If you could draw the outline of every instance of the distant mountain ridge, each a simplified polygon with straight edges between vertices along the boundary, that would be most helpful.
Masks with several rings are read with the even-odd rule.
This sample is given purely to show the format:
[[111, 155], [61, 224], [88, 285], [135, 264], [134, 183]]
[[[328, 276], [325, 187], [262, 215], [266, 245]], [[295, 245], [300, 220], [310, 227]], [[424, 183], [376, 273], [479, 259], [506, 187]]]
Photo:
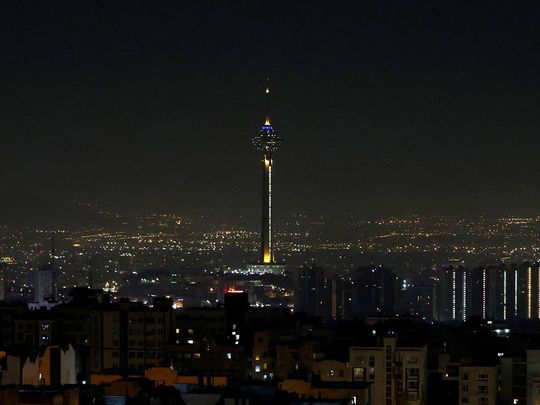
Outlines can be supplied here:
[[33, 226], [37, 227], [54, 228], [61, 227], [65, 228], [91, 226], [93, 227], [106, 224], [111, 221], [96, 211], [89, 209], [88, 207], [79, 205], [72, 201], [63, 201], [59, 198], [51, 199], [45, 196], [41, 196], [29, 193], [20, 192], [16, 190], [0, 189], [0, 225], [23, 227]]

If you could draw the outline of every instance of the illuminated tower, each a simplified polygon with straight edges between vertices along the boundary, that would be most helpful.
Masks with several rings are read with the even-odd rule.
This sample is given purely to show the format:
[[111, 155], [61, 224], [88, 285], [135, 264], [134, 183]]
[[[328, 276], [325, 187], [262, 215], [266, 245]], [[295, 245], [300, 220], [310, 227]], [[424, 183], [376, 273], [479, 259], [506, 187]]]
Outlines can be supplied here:
[[277, 135], [271, 124], [270, 117], [269, 99], [270, 95], [270, 89], [268, 82], [265, 89], [266, 103], [266, 112], [265, 121], [258, 133], [253, 139], [253, 143], [257, 149], [261, 153], [262, 175], [262, 204], [261, 227], [261, 242], [259, 264], [250, 266], [253, 272], [263, 272], [281, 273], [283, 266], [275, 265], [274, 259], [274, 244], [272, 222], [272, 178], [273, 154], [278, 148], [281, 142], [281, 138]]
[[277, 150], [281, 140], [277, 135], [270, 121], [269, 102], [270, 88], [267, 84], [265, 91], [266, 95], [266, 113], [265, 122], [257, 134], [253, 139], [253, 143], [261, 153], [262, 173], [262, 210], [260, 264], [272, 264], [274, 261], [273, 247], [272, 212], [272, 177], [273, 153]]

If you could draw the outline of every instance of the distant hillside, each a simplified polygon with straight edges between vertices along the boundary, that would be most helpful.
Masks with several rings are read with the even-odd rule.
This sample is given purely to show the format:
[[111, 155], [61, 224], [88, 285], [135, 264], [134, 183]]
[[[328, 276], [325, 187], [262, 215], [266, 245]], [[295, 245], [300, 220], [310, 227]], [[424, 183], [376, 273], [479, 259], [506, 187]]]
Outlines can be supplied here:
[[90, 227], [110, 225], [115, 221], [106, 218], [95, 211], [88, 208], [69, 201], [63, 201], [59, 198], [53, 200], [30, 194], [21, 193], [13, 190], [0, 189], [0, 225], [17, 226], [30, 226], [50, 228], [60, 227], [65, 228], [73, 228]]

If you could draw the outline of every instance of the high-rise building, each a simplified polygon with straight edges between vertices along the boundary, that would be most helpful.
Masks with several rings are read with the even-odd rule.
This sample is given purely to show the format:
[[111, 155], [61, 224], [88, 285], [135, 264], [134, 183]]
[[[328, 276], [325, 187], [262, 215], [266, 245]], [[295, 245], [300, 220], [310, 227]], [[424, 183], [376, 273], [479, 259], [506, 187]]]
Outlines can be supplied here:
[[45, 301], [54, 301], [58, 298], [57, 281], [57, 273], [55, 265], [55, 254], [54, 235], [51, 239], [50, 261], [39, 269], [36, 274], [36, 279], [34, 293], [34, 298], [36, 302]]
[[401, 404], [420, 405], [427, 403], [427, 346], [411, 346], [403, 347], [397, 344], [395, 337], [387, 337], [382, 339], [381, 346], [367, 347], [350, 346], [349, 364], [352, 369], [352, 381], [358, 381], [373, 382], [373, 403], [393, 405]]
[[118, 303], [98, 305], [89, 312], [90, 333], [89, 340], [90, 352], [89, 365], [91, 373], [101, 373], [105, 371], [140, 371], [166, 363], [165, 358], [166, 345], [170, 335], [170, 320], [172, 304], [170, 301], [168, 305], [159, 304], [149, 308], [138, 302], [130, 302], [126, 300]]
[[34, 295], [35, 302], [45, 301], [43, 300], [51, 301], [55, 301], [57, 297], [57, 273], [54, 265], [50, 264], [46, 264], [39, 269], [36, 274], [36, 283]]
[[486, 311], [484, 318], [499, 320], [508, 320], [507, 309], [508, 290], [507, 286], [508, 282], [508, 269], [504, 266], [490, 266], [486, 268], [487, 284], [487, 290], [485, 294], [486, 300]]
[[[527, 404], [536, 404], [540, 403], [540, 350], [527, 350], [526, 355], [526, 386]], [[517, 402], [520, 404], [523, 402]]]
[[318, 316], [325, 320], [334, 319], [342, 319], [344, 316], [344, 298], [343, 279], [337, 275], [329, 276], [324, 269], [315, 265], [308, 266], [304, 265], [296, 270], [295, 283], [295, 312], [303, 312], [310, 316]]
[[439, 279], [437, 295], [438, 301], [436, 319], [443, 321], [449, 321], [454, 320], [465, 321], [471, 314], [471, 300], [470, 293], [472, 280], [470, 272], [465, 268], [458, 264], [445, 266], [439, 270]]
[[468, 282], [460, 293], [468, 296], [468, 309], [463, 319], [464, 321], [468, 316], [473, 316], [485, 319], [501, 320], [508, 320], [510, 317], [509, 308], [509, 303], [513, 301], [509, 295], [510, 291], [509, 284], [511, 270], [503, 265], [491, 265], [493, 266], [480, 267], [465, 271], [468, 277]]
[[518, 311], [521, 315], [521, 318], [528, 319], [540, 319], [540, 266], [537, 262], [536, 264], [528, 264], [524, 265], [518, 277], [518, 286], [521, 287], [522, 295], [521, 303], [523, 308], [519, 309], [519, 300], [518, 303]]
[[302, 266], [297, 271], [295, 301], [295, 312], [304, 312], [311, 316], [320, 316], [326, 319], [330, 317], [331, 313], [331, 289], [325, 277], [324, 269], [314, 265], [310, 266]]
[[485, 319], [508, 320], [508, 313], [509, 269], [503, 266], [491, 266], [468, 269], [461, 265], [453, 266], [442, 267], [439, 272], [438, 295], [438, 308], [437, 319], [443, 321], [465, 321], [471, 316]]
[[270, 273], [281, 274], [284, 270], [284, 266], [275, 264], [274, 248], [275, 244], [273, 234], [272, 219], [272, 180], [273, 154], [278, 148], [282, 141], [271, 124], [269, 102], [270, 88], [268, 82], [265, 89], [266, 99], [266, 112], [265, 121], [259, 132], [252, 140], [254, 145], [261, 154], [262, 182], [262, 201], [261, 224], [260, 255], [258, 264], [248, 266], [248, 271], [255, 273]]
[[431, 321], [437, 318], [438, 313], [436, 304], [437, 296], [436, 286], [428, 284], [423, 284], [413, 285], [409, 284], [404, 281], [400, 293], [399, 302], [400, 300], [399, 311], [402, 314], [409, 314], [413, 316], [418, 316], [427, 321]]
[[6, 256], [7, 257], [0, 257], [0, 301], [10, 298], [10, 280], [13, 281], [13, 277], [14, 273], [18, 273], [17, 268], [17, 262], [14, 258]]
[[5, 291], [4, 282], [5, 274], [4, 267], [0, 262], [0, 301], [4, 300], [5, 296]]
[[471, 366], [460, 366], [459, 373], [459, 404], [476, 404], [495, 405], [498, 401], [498, 393], [500, 390], [498, 384], [499, 379], [498, 374], [498, 367], [494, 366]]
[[523, 351], [515, 352], [505, 356], [500, 359], [500, 382], [501, 390], [500, 395], [501, 403], [510, 404], [527, 404], [527, 370], [536, 366], [539, 362], [533, 362], [534, 365], [528, 363], [528, 356], [534, 354], [535, 350], [528, 350], [524, 346]]
[[443, 321], [464, 321], [471, 316], [486, 319], [505, 321], [513, 321], [523, 319], [540, 319], [540, 268], [538, 264], [525, 263], [518, 265], [510, 265], [500, 264], [470, 269], [459, 266], [455, 267], [451, 266], [443, 267], [439, 272], [439, 279], [437, 287], [437, 319]]
[[240, 339], [244, 339], [245, 335], [245, 323], [246, 313], [249, 307], [248, 294], [242, 291], [230, 290], [224, 295], [224, 302], [226, 311], [227, 325], [227, 337], [232, 343], [237, 345], [240, 343]]
[[344, 317], [349, 319], [356, 318], [362, 319], [370, 316], [385, 315], [392, 315], [397, 311], [398, 295], [398, 279], [395, 274], [388, 269], [382, 266], [372, 266], [359, 268], [350, 273], [350, 279], [345, 282], [343, 286]]

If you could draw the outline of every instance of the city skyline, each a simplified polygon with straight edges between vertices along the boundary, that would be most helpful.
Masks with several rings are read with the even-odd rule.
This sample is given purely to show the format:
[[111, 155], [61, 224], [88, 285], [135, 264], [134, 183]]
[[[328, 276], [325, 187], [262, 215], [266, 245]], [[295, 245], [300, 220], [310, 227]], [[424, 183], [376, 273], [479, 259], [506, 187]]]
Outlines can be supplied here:
[[526, 13], [509, 5], [424, 7], [420, 3], [380, 6], [349, 3], [338, 6], [315, 1], [310, 7], [279, 3], [267, 8], [261, 3], [228, 7], [202, 2], [197, 5], [155, 6], [147, 10], [119, 2], [103, 13], [83, 5], [4, 5], [2, 16], [4, 53], [2, 94], [4, 102], [0, 122], [4, 167], [1, 173], [4, 213], [21, 210], [20, 199], [29, 201], [29, 212], [42, 201], [57, 207], [69, 199], [92, 201], [139, 212], [158, 210], [190, 215], [218, 214], [230, 219], [241, 213], [257, 224], [259, 202], [252, 191], [258, 187], [257, 165], [248, 142], [260, 116], [261, 86], [266, 75], [272, 76], [277, 124], [288, 146], [280, 154], [280, 168], [289, 173], [275, 187], [277, 215], [288, 210], [326, 216], [339, 211], [366, 217], [420, 213], [510, 215], [537, 215], [536, 158], [538, 122], [534, 107], [538, 98], [536, 9]]
[[74, 405], [301, 404], [369, 405], [519, 405], [540, 403], [540, 215], [537, 159], [540, 91], [540, 9], [532, 4], [400, 1], [256, 0], [151, 2], [29, 2], [10, 0], [0, 3], [0, 404]]

